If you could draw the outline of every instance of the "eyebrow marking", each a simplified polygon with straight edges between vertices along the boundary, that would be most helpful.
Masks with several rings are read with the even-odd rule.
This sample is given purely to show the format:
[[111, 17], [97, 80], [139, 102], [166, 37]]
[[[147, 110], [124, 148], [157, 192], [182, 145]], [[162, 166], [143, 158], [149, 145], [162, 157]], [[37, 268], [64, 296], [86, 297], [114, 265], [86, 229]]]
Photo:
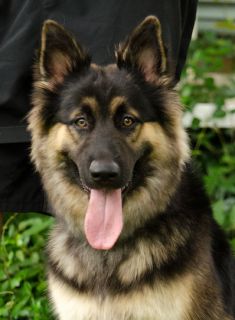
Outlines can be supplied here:
[[88, 96], [87, 97], [83, 97], [80, 102], [79, 104], [80, 106], [85, 105], [89, 106], [96, 115], [98, 107], [98, 103], [96, 99], [96, 98]]
[[113, 98], [110, 103], [110, 112], [112, 115], [116, 113], [117, 110], [120, 105], [127, 105], [127, 102], [125, 97], [123, 96], [117, 96]]
[[84, 96], [79, 103], [78, 107], [71, 113], [69, 117], [70, 117], [71, 120], [75, 118], [81, 114], [82, 112], [82, 108], [83, 106], [87, 106], [87, 109], [90, 109], [93, 114], [96, 115], [97, 115], [98, 111], [98, 104], [97, 100], [93, 97], [89, 96]]
[[138, 118], [139, 117], [139, 113], [132, 107], [131, 107], [127, 101], [126, 97], [122, 96], [117, 96], [113, 98], [110, 103], [110, 114], [113, 115], [117, 112], [118, 108], [122, 105], [125, 105], [127, 109], [127, 112]]

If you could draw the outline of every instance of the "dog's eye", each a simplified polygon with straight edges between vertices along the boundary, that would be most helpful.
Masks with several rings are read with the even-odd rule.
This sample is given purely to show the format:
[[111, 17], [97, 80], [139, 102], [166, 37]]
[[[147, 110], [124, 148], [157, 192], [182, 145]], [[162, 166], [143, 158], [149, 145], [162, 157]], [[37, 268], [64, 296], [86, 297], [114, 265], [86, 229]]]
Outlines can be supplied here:
[[130, 128], [135, 122], [135, 119], [131, 116], [124, 116], [122, 120], [122, 127], [126, 128]]
[[74, 124], [78, 127], [82, 129], [87, 129], [89, 125], [89, 124], [86, 118], [84, 117], [81, 117], [77, 118], [74, 122]]

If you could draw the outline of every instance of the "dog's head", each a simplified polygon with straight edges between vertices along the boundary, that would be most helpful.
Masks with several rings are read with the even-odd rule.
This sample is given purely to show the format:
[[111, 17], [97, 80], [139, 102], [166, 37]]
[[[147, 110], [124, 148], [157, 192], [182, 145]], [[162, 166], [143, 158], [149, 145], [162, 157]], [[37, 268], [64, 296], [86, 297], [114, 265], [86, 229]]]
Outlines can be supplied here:
[[73, 233], [85, 223], [85, 234], [90, 244], [96, 249], [107, 249], [113, 247], [123, 228], [123, 236], [128, 234], [159, 212], [163, 212], [173, 193], [179, 180], [181, 170], [188, 157], [188, 147], [186, 135], [181, 125], [181, 108], [176, 95], [172, 88], [173, 81], [170, 74], [170, 68], [161, 36], [161, 27], [157, 18], [151, 16], [146, 18], [116, 50], [116, 64], [103, 67], [91, 64], [91, 59], [87, 53], [65, 29], [54, 21], [46, 21], [43, 27], [41, 49], [35, 68], [35, 77], [33, 99], [33, 108], [29, 116], [29, 128], [32, 134], [32, 158], [40, 174], [52, 205], [57, 215], [64, 218]]

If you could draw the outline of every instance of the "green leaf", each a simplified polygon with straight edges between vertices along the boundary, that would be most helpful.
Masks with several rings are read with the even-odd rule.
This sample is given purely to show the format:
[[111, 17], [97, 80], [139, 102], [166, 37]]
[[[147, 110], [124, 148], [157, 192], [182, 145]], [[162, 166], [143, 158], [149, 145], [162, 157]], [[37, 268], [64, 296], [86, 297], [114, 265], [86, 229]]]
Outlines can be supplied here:
[[36, 235], [43, 231], [48, 229], [49, 226], [51, 226], [51, 221], [49, 220], [44, 220], [46, 221], [41, 221], [31, 227], [25, 231], [23, 233], [24, 236], [29, 236]]
[[16, 252], [16, 256], [19, 261], [24, 261], [25, 260], [25, 256], [22, 250], [17, 250]]
[[18, 277], [15, 277], [10, 280], [11, 289], [13, 289], [20, 286], [21, 282], [22, 279]]
[[30, 298], [29, 296], [26, 296], [15, 304], [11, 312], [11, 315], [14, 317], [18, 317], [18, 315], [21, 315], [21, 311], [24, 306], [26, 306], [26, 305], [28, 302]]
[[218, 223], [222, 226], [224, 225], [226, 217], [225, 214], [224, 209], [224, 205], [223, 201], [220, 200], [214, 203], [212, 209], [213, 207], [213, 213], [214, 217]]
[[234, 204], [229, 214], [230, 223], [230, 227], [235, 229], [235, 204]]
[[199, 127], [200, 123], [200, 119], [196, 118], [193, 118], [192, 124], [192, 128], [195, 129]]
[[222, 110], [216, 110], [213, 115], [215, 118], [224, 118], [226, 116], [226, 112]]
[[[1, 317], [5, 317], [9, 316], [8, 310], [4, 307], [0, 307], [0, 315]], [[6, 317], [5, 319], [7, 319]]]
[[211, 77], [206, 77], [204, 80], [204, 84], [207, 88], [208, 89], [213, 89], [215, 86], [215, 82], [213, 78]]
[[230, 239], [230, 243], [232, 247], [234, 252], [235, 252], [235, 238], [231, 240]]

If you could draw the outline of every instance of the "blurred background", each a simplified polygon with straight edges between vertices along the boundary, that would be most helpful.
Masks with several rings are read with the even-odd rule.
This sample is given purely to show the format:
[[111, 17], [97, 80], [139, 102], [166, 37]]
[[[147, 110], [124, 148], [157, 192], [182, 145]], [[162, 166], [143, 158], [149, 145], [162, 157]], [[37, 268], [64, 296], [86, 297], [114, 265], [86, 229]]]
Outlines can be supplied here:
[[206, 188], [211, 200], [215, 219], [226, 231], [235, 250], [235, 0], [199, 0], [197, 19], [195, 26], [186, 67], [184, 70], [179, 89], [182, 103], [185, 107], [184, 124], [188, 129], [191, 139], [192, 154], [202, 172]]
[[[235, 249], [235, 0], [199, 0], [198, 14], [190, 49], [187, 64], [184, 70], [180, 84], [178, 88], [185, 111], [183, 122], [191, 138], [192, 155], [202, 173], [206, 188], [211, 200], [214, 216], [226, 232], [233, 248]], [[0, 319], [34, 319], [47, 320], [52, 318], [47, 301], [45, 277], [44, 252], [45, 241], [53, 218], [36, 214], [22, 214], [13, 213], [5, 215], [1, 236], [0, 253]]]

